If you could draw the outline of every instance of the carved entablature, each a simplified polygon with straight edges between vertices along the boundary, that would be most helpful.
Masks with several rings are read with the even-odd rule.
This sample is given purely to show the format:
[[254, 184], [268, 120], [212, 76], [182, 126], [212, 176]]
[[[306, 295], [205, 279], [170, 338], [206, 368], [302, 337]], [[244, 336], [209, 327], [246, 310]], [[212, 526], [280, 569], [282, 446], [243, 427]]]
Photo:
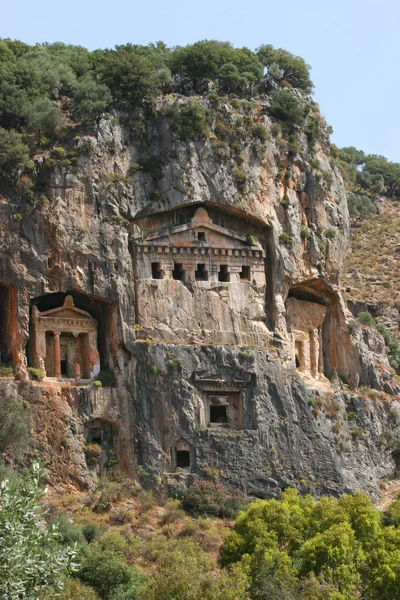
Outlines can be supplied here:
[[99, 354], [97, 350], [97, 322], [89, 313], [74, 306], [74, 302], [72, 296], [66, 296], [63, 306], [41, 312], [35, 305], [32, 310], [32, 321], [34, 357], [34, 364], [44, 370], [48, 376], [66, 378], [87, 379], [99, 372]]
[[232, 282], [249, 281], [258, 285], [265, 285], [265, 250], [253, 236], [247, 236], [216, 224], [212, 221], [204, 208], [199, 208], [189, 223], [166, 229], [143, 236], [139, 234], [133, 237], [136, 250], [136, 265], [138, 279], [174, 279], [192, 281], [211, 281]]

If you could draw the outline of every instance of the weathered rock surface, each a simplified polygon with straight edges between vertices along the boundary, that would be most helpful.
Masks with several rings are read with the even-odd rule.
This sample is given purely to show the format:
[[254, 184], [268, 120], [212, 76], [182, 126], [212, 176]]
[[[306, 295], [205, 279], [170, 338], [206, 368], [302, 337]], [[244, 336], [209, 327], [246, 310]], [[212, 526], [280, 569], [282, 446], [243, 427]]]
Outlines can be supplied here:
[[[379, 334], [349, 333], [349, 315], [339, 294], [338, 277], [348, 235], [348, 214], [342, 179], [337, 169], [331, 167], [326, 147], [319, 147], [313, 158], [321, 165], [316, 170], [306, 159], [306, 140], [301, 153], [288, 162], [279, 140], [272, 135], [270, 119], [262, 117], [270, 135], [262, 150], [244, 142], [240, 159], [246, 183], [240, 182], [230, 149], [226, 146], [223, 157], [213, 138], [188, 142], [176, 141], [164, 116], [149, 126], [145, 142], [129, 138], [115, 118], [104, 117], [92, 136], [82, 137], [78, 143], [83, 150], [74, 172], [58, 166], [51, 175], [48, 198], [38, 206], [22, 206], [18, 198], [2, 198], [0, 206], [0, 293], [3, 322], [0, 344], [2, 359], [9, 353], [21, 381], [0, 380], [0, 395], [17, 395], [29, 402], [36, 450], [50, 463], [52, 482], [68, 479], [81, 487], [91, 486], [96, 468], [87, 464], [82, 444], [97, 438], [100, 422], [113, 430], [104, 469], [122, 469], [134, 477], [138, 466], [151, 486], [164, 481], [174, 484], [173, 468], [182, 466], [183, 479], [201, 475], [204, 466], [217, 466], [226, 482], [255, 495], [277, 494], [284, 486], [295, 485], [304, 490], [337, 492], [354, 488], [376, 491], [380, 477], [389, 475], [394, 468], [389, 439], [399, 433], [396, 418], [390, 425], [385, 407], [377, 398], [366, 400], [355, 392], [331, 390], [327, 379], [336, 373], [352, 386], [364, 385], [384, 389], [381, 373], [389, 368]], [[215, 224], [257, 238], [265, 254], [265, 284], [237, 280], [225, 282], [145, 278], [136, 271], [137, 237], [162, 227], [189, 223], [199, 206], [205, 207]], [[41, 384], [26, 381], [26, 365], [33, 366], [31, 309], [48, 310], [62, 305], [67, 294], [99, 323], [98, 344], [101, 366], [115, 371], [116, 387], [99, 389], [89, 383], [46, 378]], [[322, 324], [318, 323], [322, 388], [312, 379], [302, 380], [295, 367], [295, 349], [285, 304], [288, 298], [320, 305]], [[357, 426], [346, 420], [351, 412]]]

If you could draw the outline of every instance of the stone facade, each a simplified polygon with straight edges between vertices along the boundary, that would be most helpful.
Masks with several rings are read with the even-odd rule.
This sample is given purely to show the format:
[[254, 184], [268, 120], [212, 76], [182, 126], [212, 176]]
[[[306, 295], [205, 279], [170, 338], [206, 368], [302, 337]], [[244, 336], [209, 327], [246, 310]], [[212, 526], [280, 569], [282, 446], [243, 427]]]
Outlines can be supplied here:
[[[266, 280], [266, 251], [255, 237], [215, 224], [209, 216], [205, 208], [201, 207], [196, 210], [190, 221], [178, 226], [168, 225], [147, 234], [137, 228], [134, 237], [134, 265], [137, 279], [136, 304], [138, 325], [151, 335], [166, 339], [192, 340], [194, 337], [217, 340], [223, 343], [241, 343], [267, 345], [271, 338], [265, 312]], [[151, 224], [154, 228], [161, 219], [154, 215]]]
[[322, 325], [326, 315], [326, 306], [312, 302], [304, 301], [293, 298], [287, 298], [287, 313], [288, 329], [292, 340], [293, 358], [299, 371], [316, 379], [324, 375], [322, 331]]
[[255, 238], [246, 236], [217, 225], [210, 219], [205, 208], [198, 208], [190, 223], [156, 232], [144, 237], [139, 234], [134, 238], [136, 250], [136, 270], [138, 279], [171, 279], [190, 282], [232, 283], [249, 282], [256, 286], [265, 286], [265, 251]]
[[[135, 478], [139, 474], [151, 488], [172, 480], [200, 478], [207, 467], [218, 468], [223, 482], [258, 496], [278, 495], [283, 487], [293, 486], [305, 491], [336, 493], [360, 488], [373, 492], [394, 467], [389, 447], [381, 444], [386, 431], [399, 436], [399, 427], [390, 421], [385, 408], [395, 404], [359, 398], [356, 393], [337, 392], [341, 430], [340, 438], [328, 410], [332, 389], [324, 395], [318, 379], [336, 372], [351, 386], [356, 374], [360, 385], [400, 392], [393, 380], [382, 381], [381, 370], [388, 369], [382, 337], [363, 328], [352, 333], [337, 281], [348, 235], [347, 205], [342, 178], [330, 159], [328, 141], [311, 153], [305, 138], [299, 135], [300, 154], [294, 158], [284, 154], [282, 137], [274, 131], [261, 103], [258, 118], [268, 130], [268, 139], [260, 150], [251, 139], [243, 140], [240, 158], [247, 182], [239, 187], [235, 172], [233, 150], [220, 139], [177, 140], [166, 117], [147, 124], [145, 149], [112, 116], [104, 116], [89, 135], [77, 138], [77, 165], [74, 171], [61, 164], [51, 170], [47, 191], [49, 203], [28, 204], [12, 195], [0, 204], [0, 244], [3, 250], [0, 266], [0, 315], [8, 324], [0, 328], [1, 354], [15, 366], [16, 377], [0, 380], [0, 397], [14, 396], [29, 401], [35, 447], [49, 464], [51, 482], [68, 482], [86, 488], [96, 486], [83, 448], [91, 439], [102, 446], [101, 468], [117, 468]], [[81, 378], [97, 374], [100, 354], [102, 369], [112, 369], [116, 382], [109, 388], [75, 384], [79, 366]], [[26, 364], [44, 367], [50, 377], [41, 382], [27, 381]], [[233, 123], [241, 111], [228, 105], [220, 108]], [[355, 426], [364, 430], [366, 436], [355, 441], [350, 430]], [[309, 398], [314, 396], [322, 410], [316, 416]], [[76, 306], [62, 306], [66, 295], [72, 295]], [[299, 372], [295, 370], [296, 340], [298, 349]], [[37, 158], [38, 171], [46, 157]], [[356, 414], [356, 424], [345, 417]]]
[[32, 330], [33, 334], [34, 362], [35, 366], [42, 368], [48, 377], [76, 379], [89, 379], [98, 373], [100, 369], [99, 356], [97, 349], [97, 323], [89, 313], [75, 307], [71, 296], [67, 296], [62, 307], [40, 312], [35, 305], [32, 310]]

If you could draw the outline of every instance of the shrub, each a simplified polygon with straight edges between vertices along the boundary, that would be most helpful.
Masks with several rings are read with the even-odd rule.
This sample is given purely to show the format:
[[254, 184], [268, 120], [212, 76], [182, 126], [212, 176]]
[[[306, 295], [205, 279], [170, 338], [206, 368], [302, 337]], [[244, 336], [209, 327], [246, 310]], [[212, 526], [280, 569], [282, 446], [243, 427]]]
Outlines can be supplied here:
[[307, 227], [303, 226], [300, 231], [300, 235], [301, 239], [306, 240], [309, 238], [309, 231]]
[[246, 241], [249, 245], [253, 246], [257, 244], [257, 240], [255, 236], [250, 234], [249, 233], [246, 237]]
[[112, 590], [123, 584], [129, 583], [130, 579], [130, 570], [122, 556], [110, 549], [104, 549], [100, 546], [92, 545], [87, 548], [83, 556], [81, 567], [77, 575], [80, 580], [96, 589], [100, 594], [102, 598], [108, 598]]
[[218, 482], [220, 477], [220, 473], [218, 469], [214, 466], [207, 466], [203, 468], [203, 474], [205, 478], [206, 479], [211, 481]]
[[94, 523], [89, 523], [85, 524], [82, 528], [82, 532], [85, 539], [89, 544], [93, 541], [100, 535], [101, 531], [99, 527]]
[[23, 141], [23, 137], [14, 131], [8, 131], [0, 126], [0, 167], [1, 177], [10, 183], [15, 183], [18, 179], [20, 172], [30, 166], [29, 149]]
[[110, 368], [108, 368], [99, 372], [97, 376], [95, 381], [99, 381], [103, 387], [114, 387], [116, 383], [116, 379], [114, 371]]
[[9, 452], [18, 458], [22, 456], [26, 448], [29, 441], [29, 423], [22, 405], [12, 397], [9, 397], [0, 403], [0, 453]]
[[[293, 489], [284, 492], [280, 500], [259, 501], [251, 504], [246, 512], [240, 514], [232, 532], [227, 535], [221, 548], [221, 563], [226, 566], [235, 563], [248, 565], [248, 571], [252, 584], [253, 598], [327, 598], [334, 599], [367, 598], [371, 600], [397, 600], [400, 590], [400, 565], [398, 558], [400, 543], [400, 530], [383, 525], [382, 516], [367, 497], [360, 493], [344, 495], [339, 499], [325, 497], [315, 500], [310, 496], [302, 497]], [[320, 583], [330, 587], [330, 595], [315, 595], [307, 585], [310, 595], [287, 595], [281, 591], [279, 595], [273, 595], [260, 584], [269, 576], [277, 582], [287, 583], [296, 590], [309, 577], [309, 584], [315, 576]]]
[[284, 232], [279, 236], [279, 243], [287, 247], [287, 248], [291, 248], [293, 243], [292, 237], [288, 233]]
[[138, 600], [246, 600], [248, 597], [246, 593], [247, 580], [244, 568], [233, 567], [232, 572], [223, 570], [217, 570], [213, 568], [209, 555], [197, 544], [191, 540], [185, 539], [171, 540], [167, 543], [156, 547], [153, 554], [158, 563], [158, 569], [145, 580], [137, 595]]
[[84, 449], [85, 453], [88, 464], [96, 464], [98, 461], [102, 453], [102, 449], [100, 445], [95, 443], [90, 443], [86, 445], [85, 444]]
[[225, 518], [233, 518], [245, 505], [243, 494], [238, 491], [232, 492], [225, 488], [222, 484], [210, 481], [200, 481], [195, 483], [185, 491], [182, 501], [182, 505], [184, 509], [196, 515], [207, 515]]
[[372, 327], [376, 324], [375, 320], [372, 315], [368, 312], [360, 312], [357, 317], [357, 321], [362, 325]]
[[66, 514], [59, 514], [52, 522], [52, 526], [57, 529], [62, 539], [62, 543], [66, 545], [73, 545], [76, 543], [82, 547], [85, 543], [85, 539], [81, 529], [77, 526], [73, 524]]
[[291, 90], [285, 89], [283, 90], [276, 90], [271, 93], [271, 101], [268, 110], [271, 115], [277, 119], [283, 122], [284, 131], [293, 132], [294, 128], [297, 126], [301, 127], [304, 123], [305, 117], [305, 110], [294, 93]]
[[31, 379], [39, 382], [43, 380], [44, 379], [46, 375], [44, 371], [40, 368], [34, 367], [28, 367], [28, 372]]
[[328, 239], [332, 240], [335, 239], [337, 232], [337, 230], [333, 228], [330, 228], [325, 231], [325, 235]]
[[388, 518], [390, 524], [396, 527], [400, 527], [400, 498], [398, 497], [390, 506], [387, 514]]
[[11, 377], [14, 375], [14, 371], [12, 366], [8, 365], [0, 364], [0, 377]]
[[240, 190], [243, 190], [248, 180], [248, 176], [244, 170], [240, 168], [235, 168], [234, 171], [234, 177], [236, 181], [237, 185]]
[[264, 142], [268, 140], [268, 134], [267, 130], [265, 126], [261, 124], [257, 124], [252, 127], [251, 132], [253, 136], [257, 138], [262, 142]]
[[177, 135], [179, 139], [184, 140], [204, 135], [206, 132], [206, 114], [205, 109], [199, 104], [194, 102], [190, 102], [182, 105], [175, 103], [171, 106], [165, 109], [165, 115], [169, 118], [171, 127]]
[[65, 582], [62, 592], [60, 596], [58, 596], [59, 600], [98, 600], [99, 596], [92, 587], [85, 585], [78, 580], [72, 578], [68, 578]]

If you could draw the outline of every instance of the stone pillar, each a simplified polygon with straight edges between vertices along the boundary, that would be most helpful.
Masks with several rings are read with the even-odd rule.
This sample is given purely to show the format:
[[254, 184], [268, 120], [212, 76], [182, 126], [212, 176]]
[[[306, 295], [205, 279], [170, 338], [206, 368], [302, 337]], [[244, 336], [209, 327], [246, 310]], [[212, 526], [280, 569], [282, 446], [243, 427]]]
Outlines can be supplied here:
[[309, 332], [310, 342], [310, 366], [311, 374], [315, 379], [318, 375], [319, 359], [319, 333], [317, 328]]
[[61, 368], [60, 347], [60, 335], [58, 332], [54, 332], [54, 367], [55, 377], [61, 377]]

